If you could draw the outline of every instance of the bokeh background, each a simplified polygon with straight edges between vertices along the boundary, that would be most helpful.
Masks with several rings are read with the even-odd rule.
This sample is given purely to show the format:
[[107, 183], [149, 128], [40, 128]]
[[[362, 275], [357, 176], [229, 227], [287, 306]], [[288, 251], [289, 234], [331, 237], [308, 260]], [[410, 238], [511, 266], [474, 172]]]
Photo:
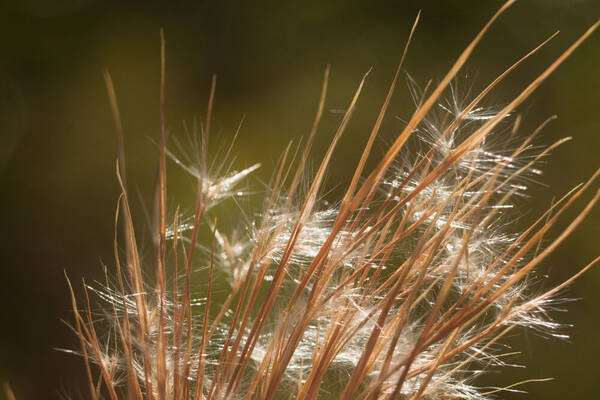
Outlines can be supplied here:
[[[108, 68], [116, 85], [124, 126], [130, 184], [139, 196], [136, 213], [143, 217], [141, 206], [152, 191], [157, 153], [153, 140], [158, 134], [159, 28], [164, 27], [167, 40], [167, 126], [172, 136], [184, 136], [183, 123], [204, 117], [212, 72], [218, 75], [212, 142], [216, 148], [229, 143], [242, 117], [244, 121], [234, 149], [236, 167], [263, 162], [254, 183], [267, 180], [286, 143], [309, 133], [326, 64], [332, 65], [327, 111], [315, 147], [315, 161], [322, 154], [342, 116], [334, 110], [345, 109], [362, 75], [373, 66], [357, 111], [329, 173], [330, 182], [344, 182], [357, 160], [393, 73], [417, 10], [423, 13], [405, 67], [419, 84], [441, 78], [460, 52], [502, 2], [495, 1], [247, 1], [195, 1], [191, 2], [68, 0], [18, 0], [0, 4], [0, 181], [2, 270], [0, 292], [0, 381], [9, 381], [19, 399], [53, 399], [65, 394], [86, 399], [83, 360], [55, 349], [78, 347], [76, 338], [61, 320], [72, 320], [64, 269], [73, 281], [102, 279], [102, 262], [111, 270], [114, 211], [119, 192], [115, 177], [116, 141], [102, 74]], [[532, 220], [556, 197], [600, 168], [600, 33], [595, 34], [520, 108], [525, 133], [556, 112], [560, 118], [545, 129], [539, 142], [548, 144], [567, 135], [575, 139], [555, 151], [545, 166], [541, 184], [530, 188], [531, 200], [523, 203], [521, 222]], [[568, 290], [568, 297], [582, 299], [566, 305], [568, 312], [554, 314], [555, 320], [575, 326], [565, 330], [572, 338], [562, 342], [520, 332], [513, 336], [510, 348], [523, 352], [515, 361], [528, 365], [526, 369], [506, 369], [485, 378], [484, 384], [506, 385], [523, 379], [554, 377], [554, 382], [525, 384], [528, 394], [500, 394], [499, 398], [530, 399], [596, 398], [598, 391], [600, 269], [592, 270]], [[492, 28], [460, 75], [477, 90], [557, 29], [561, 34], [492, 93], [488, 102], [505, 104], [600, 16], [600, 1], [533, 0], [518, 2]], [[600, 210], [596, 210], [571, 239], [544, 265], [547, 286], [565, 279], [600, 253]], [[407, 119], [414, 107], [401, 80], [378, 146], [381, 151], [401, 127], [398, 117]], [[185, 211], [192, 208], [193, 185], [170, 164], [170, 189]]]

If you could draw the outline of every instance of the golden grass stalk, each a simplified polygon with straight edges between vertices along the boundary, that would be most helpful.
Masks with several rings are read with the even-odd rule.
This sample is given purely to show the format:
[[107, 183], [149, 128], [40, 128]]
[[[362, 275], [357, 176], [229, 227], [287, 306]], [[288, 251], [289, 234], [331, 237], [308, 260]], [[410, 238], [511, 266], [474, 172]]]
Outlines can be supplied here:
[[[109, 74], [106, 79], [119, 139], [117, 176], [122, 191], [116, 214], [114, 251], [117, 283], [94, 289], [85, 284], [85, 302], [82, 310], [73, 293], [74, 329], [80, 340], [92, 399], [185, 399], [290, 398], [395, 399], [485, 399], [495, 392], [478, 390], [473, 381], [482, 366], [504, 365], [503, 355], [495, 345], [502, 336], [518, 325], [552, 332], [557, 327], [546, 315], [555, 295], [597, 262], [598, 258], [561, 285], [534, 295], [531, 286], [534, 269], [576, 229], [600, 198], [598, 191], [563, 231], [541, 249], [540, 242], [568, 208], [594, 184], [599, 172], [564, 196], [522, 233], [511, 232], [506, 216], [532, 174], [537, 174], [536, 163], [564, 139], [540, 151], [530, 143], [547, 121], [523, 140], [517, 142], [518, 117], [511, 129], [503, 130], [515, 109], [598, 27], [598, 22], [504, 107], [496, 111], [480, 106], [487, 93], [555, 35], [517, 61], [469, 102], [457, 97], [450, 84], [493, 22], [514, 2], [508, 0], [476, 36], [438, 85], [422, 94], [413, 86], [418, 105], [411, 118], [372, 170], [365, 170], [397, 83], [417, 17], [399, 65], [352, 178], [340, 202], [332, 207], [321, 201], [326, 171], [334, 159], [334, 151], [352, 117], [366, 77], [360, 83], [316, 173], [309, 179], [305, 167], [324, 109], [330, 69], [326, 70], [314, 124], [298, 160], [287, 148], [270, 185], [259, 217], [229, 235], [220, 231], [211, 207], [235, 194], [237, 185], [258, 166], [231, 173], [210, 167], [207, 151], [216, 82], [214, 76], [196, 164], [186, 164], [166, 148], [164, 119], [165, 47], [161, 31], [160, 151], [152, 233], [154, 277], [146, 275], [136, 240], [126, 182], [123, 136], [115, 92]], [[191, 222], [185, 222], [178, 210], [172, 218], [167, 215], [167, 157], [196, 177], [196, 206]], [[87, 292], [92, 289], [108, 304], [108, 330], [99, 335]], [[208, 252], [198, 251], [201, 229], [213, 235]], [[216, 280], [226, 278], [229, 291], [225, 297], [215, 296]], [[208, 289], [197, 298], [191, 290], [200, 283]], [[406, 149], [414, 141], [423, 150], [415, 155]]]

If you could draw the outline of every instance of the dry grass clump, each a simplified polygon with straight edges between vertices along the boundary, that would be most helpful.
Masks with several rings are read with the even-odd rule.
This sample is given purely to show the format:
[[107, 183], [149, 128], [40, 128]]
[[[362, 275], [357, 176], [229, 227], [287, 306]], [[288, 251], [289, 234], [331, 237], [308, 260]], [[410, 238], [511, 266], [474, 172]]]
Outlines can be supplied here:
[[[122, 226], [123, 238], [114, 244], [116, 282], [92, 290], [109, 306], [100, 317], [92, 312], [87, 285], [83, 310], [73, 295], [74, 328], [80, 339], [92, 398], [129, 399], [341, 398], [376, 399], [487, 399], [494, 393], [474, 387], [472, 378], [491, 366], [505, 364], [498, 340], [516, 325], [552, 332], [556, 326], [546, 314], [555, 294], [598, 260], [561, 285], [538, 295], [531, 288], [535, 269], [584, 219], [600, 197], [599, 191], [566, 228], [541, 249], [539, 243], [565, 211], [593, 184], [599, 173], [558, 200], [523, 232], [514, 232], [507, 215], [535, 173], [537, 162], [562, 141], [542, 149], [532, 145], [533, 138], [544, 125], [522, 139], [515, 135], [519, 120], [510, 122], [510, 114], [595, 30], [596, 23], [506, 106], [493, 110], [479, 105], [488, 92], [537, 49], [525, 55], [470, 101], [458, 97], [450, 84], [494, 20], [513, 2], [509, 0], [477, 35], [437, 86], [413, 91], [418, 107], [372, 171], [365, 167], [386, 112], [401, 70], [400, 64], [343, 198], [335, 206], [320, 201], [326, 172], [336, 146], [352, 116], [365, 79], [360, 84], [331, 143], [314, 176], [307, 178], [306, 163], [324, 108], [328, 77], [326, 72], [316, 118], [303, 151], [298, 155], [286, 148], [260, 211], [251, 222], [240, 213], [240, 226], [232, 233], [221, 232], [216, 216], [208, 214], [216, 203], [244, 194], [236, 187], [257, 165], [236, 173], [211, 167], [206, 151], [215, 86], [214, 81], [196, 158], [187, 163], [166, 149], [164, 126], [164, 40], [162, 71], [160, 152], [153, 225], [153, 277], [148, 280], [136, 242], [125, 179], [124, 153], [116, 99], [109, 75], [107, 80], [121, 144], [117, 174], [122, 192], [114, 226]], [[171, 158], [197, 179], [195, 215], [186, 221], [179, 213], [167, 216], [167, 158]], [[228, 285], [227, 297], [217, 298], [214, 283], [225, 275]], [[212, 242], [199, 246], [201, 230], [211, 231]], [[197, 297], [191, 291], [200, 283], [207, 289]], [[411, 142], [421, 148], [418, 153], [406, 151]]]

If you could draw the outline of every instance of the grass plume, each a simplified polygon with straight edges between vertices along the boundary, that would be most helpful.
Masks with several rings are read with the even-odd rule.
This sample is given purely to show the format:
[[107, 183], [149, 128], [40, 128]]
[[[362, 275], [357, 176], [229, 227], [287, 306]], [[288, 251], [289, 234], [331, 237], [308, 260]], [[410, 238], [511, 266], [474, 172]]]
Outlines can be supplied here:
[[[119, 140], [117, 174], [122, 193], [116, 213], [114, 249], [116, 280], [100, 286], [86, 286], [83, 307], [71, 290], [75, 321], [92, 399], [235, 399], [239, 398], [444, 399], [487, 399], [496, 391], [478, 389], [473, 381], [484, 369], [507, 364], [497, 341], [517, 325], [554, 334], [559, 326], [547, 317], [559, 291], [600, 260], [596, 259], [566, 282], [539, 294], [532, 290], [536, 267], [577, 228], [600, 198], [599, 190], [562, 232], [540, 248], [549, 231], [583, 193], [596, 187], [599, 172], [558, 200], [523, 232], [514, 232], [508, 217], [527, 185], [539, 173], [538, 162], [564, 140], [541, 149], [531, 143], [546, 122], [529, 135], [517, 136], [519, 118], [511, 119], [514, 111], [598, 26], [597, 22], [513, 99], [500, 109], [482, 107], [484, 97], [547, 41], [518, 60], [474, 98], [463, 99], [452, 82], [492, 23], [514, 2], [508, 0], [473, 39], [438, 85], [421, 90], [411, 81], [410, 89], [417, 108], [372, 170], [366, 168], [383, 121], [401, 73], [403, 61], [419, 17], [411, 30], [402, 58], [350, 182], [338, 204], [321, 202], [327, 170], [335, 159], [334, 152], [356, 108], [367, 75], [362, 79], [315, 174], [309, 177], [306, 163], [323, 113], [330, 73], [326, 70], [316, 116], [304, 148], [297, 156], [289, 146], [282, 156], [257, 217], [251, 221], [240, 212], [239, 227], [230, 233], [221, 232], [214, 205], [245, 193], [237, 187], [258, 165], [234, 172], [210, 163], [207, 148], [217, 79], [213, 77], [205, 122], [190, 161], [165, 147], [165, 43], [161, 32], [161, 73], [159, 163], [152, 224], [153, 272], [147, 275], [137, 243], [125, 175], [125, 152], [116, 95], [109, 74], [106, 80]], [[194, 215], [186, 220], [178, 210], [170, 217], [167, 212], [167, 159], [189, 172], [197, 184]], [[100, 317], [93, 312], [88, 292], [94, 291], [108, 307]], [[229, 291], [222, 300], [215, 297], [216, 276], [225, 276]], [[198, 244], [202, 229], [211, 234], [211, 243]], [[207, 288], [200, 296], [192, 293], [197, 281]], [[110, 329], [97, 332], [96, 325], [107, 322]]]

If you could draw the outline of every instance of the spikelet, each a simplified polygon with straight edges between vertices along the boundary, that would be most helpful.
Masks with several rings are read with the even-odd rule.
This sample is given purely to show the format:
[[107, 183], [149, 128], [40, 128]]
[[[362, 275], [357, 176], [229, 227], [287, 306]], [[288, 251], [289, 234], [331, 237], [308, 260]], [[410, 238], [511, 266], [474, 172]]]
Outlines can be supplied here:
[[[219, 227], [215, 205], [249, 195], [242, 184], [258, 165], [235, 172], [208, 162], [207, 146], [215, 85], [213, 78], [207, 119], [194, 151], [180, 145], [178, 151], [167, 150], [162, 129], [154, 227], [154, 277], [149, 279], [138, 252], [124, 176], [124, 152], [121, 146], [117, 175], [123, 189], [115, 224], [122, 229], [121, 252], [115, 231], [115, 278], [104, 285], [87, 285], [83, 309], [73, 295], [74, 329], [80, 340], [92, 399], [240, 399], [244, 398], [487, 399], [494, 393], [477, 388], [473, 379], [486, 370], [507, 365], [499, 339], [517, 325], [557, 335], [562, 334], [547, 315], [557, 301], [556, 294], [595, 263], [597, 259], [559, 287], [537, 293], [535, 268], [580, 224], [600, 197], [598, 192], [566, 229], [540, 250], [540, 241], [561, 216], [594, 182], [598, 174], [565, 195], [523, 232], [513, 230], [514, 207], [526, 197], [526, 186], [540, 178], [539, 161], [563, 141], [544, 147], [535, 146], [533, 138], [547, 121], [529, 135], [519, 135], [512, 113], [599, 24], [594, 25], [512, 101], [501, 107], [483, 107], [482, 101], [486, 94], [537, 49], [527, 54], [476, 96], [465, 98], [454, 78], [492, 22], [513, 2], [508, 1], [468, 46], [436, 88], [422, 92], [409, 76], [409, 90], [417, 106], [412, 116], [371, 172], [365, 167], [400, 74], [400, 64], [353, 178], [337, 205], [320, 201], [327, 167], [336, 160], [332, 154], [354, 110], [363, 85], [363, 78], [316, 173], [310, 179], [304, 169], [323, 112], [329, 72], [327, 68], [317, 114], [306, 145], [298, 158], [287, 148], [269, 187], [260, 212], [240, 213], [239, 224], [229, 232]], [[197, 181], [197, 202], [193, 216], [166, 215], [166, 169], [168, 158], [188, 172]], [[98, 296], [104, 312], [92, 312], [88, 291]], [[118, 111], [111, 81], [107, 82], [120, 135]], [[198, 243], [200, 230], [213, 235], [211, 243]], [[164, 102], [164, 41], [161, 106]]]

